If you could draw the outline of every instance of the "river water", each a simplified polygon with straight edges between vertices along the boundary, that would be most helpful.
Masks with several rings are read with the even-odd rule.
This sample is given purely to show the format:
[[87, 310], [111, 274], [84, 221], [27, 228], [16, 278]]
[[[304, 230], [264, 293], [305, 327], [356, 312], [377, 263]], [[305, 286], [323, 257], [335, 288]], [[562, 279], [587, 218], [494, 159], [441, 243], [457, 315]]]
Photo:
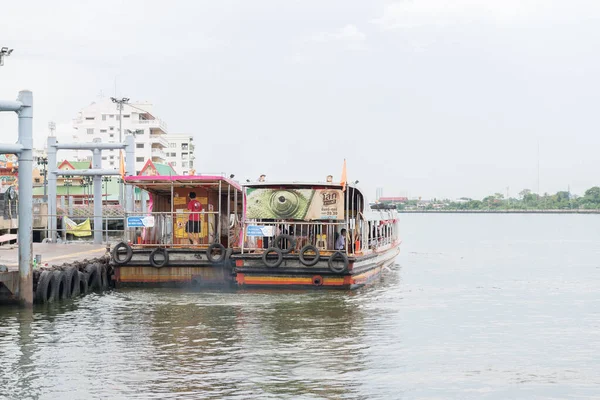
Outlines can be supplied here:
[[89, 296], [62, 304], [28, 310], [0, 307], [0, 398], [21, 399], [165, 398], [380, 399], [499, 399], [600, 398], [600, 215], [401, 215], [403, 243], [397, 265], [373, 285], [353, 292], [319, 291], [234, 291], [124, 290]]

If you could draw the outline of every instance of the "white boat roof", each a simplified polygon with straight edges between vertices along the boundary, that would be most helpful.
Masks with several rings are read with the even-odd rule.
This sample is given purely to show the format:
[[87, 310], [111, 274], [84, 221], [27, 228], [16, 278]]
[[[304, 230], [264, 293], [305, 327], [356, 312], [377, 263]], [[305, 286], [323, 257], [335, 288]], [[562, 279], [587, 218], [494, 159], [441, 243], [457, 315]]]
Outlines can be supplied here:
[[[343, 185], [339, 183], [329, 182], [313, 182], [291, 181], [260, 182], [256, 181], [257, 182], [247, 182], [242, 184], [242, 186], [247, 187], [316, 187], [329, 187], [333, 189], [342, 189]], [[355, 184], [347, 183], [346, 187], [350, 187], [360, 191], [360, 190]]]

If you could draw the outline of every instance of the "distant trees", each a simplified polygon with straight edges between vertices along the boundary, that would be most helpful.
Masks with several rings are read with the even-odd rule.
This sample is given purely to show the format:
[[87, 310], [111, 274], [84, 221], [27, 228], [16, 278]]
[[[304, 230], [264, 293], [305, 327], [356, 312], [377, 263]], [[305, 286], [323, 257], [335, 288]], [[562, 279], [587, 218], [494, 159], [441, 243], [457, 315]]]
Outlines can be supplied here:
[[572, 195], [569, 191], [559, 191], [554, 194], [545, 193], [541, 195], [534, 193], [529, 189], [524, 189], [518, 193], [518, 198], [506, 198], [501, 193], [497, 193], [484, 197], [481, 201], [463, 197], [456, 201], [445, 201], [445, 210], [483, 210], [506, 209], [533, 209], [540, 210], [563, 209], [600, 209], [600, 187], [596, 186], [586, 190], [583, 196]]

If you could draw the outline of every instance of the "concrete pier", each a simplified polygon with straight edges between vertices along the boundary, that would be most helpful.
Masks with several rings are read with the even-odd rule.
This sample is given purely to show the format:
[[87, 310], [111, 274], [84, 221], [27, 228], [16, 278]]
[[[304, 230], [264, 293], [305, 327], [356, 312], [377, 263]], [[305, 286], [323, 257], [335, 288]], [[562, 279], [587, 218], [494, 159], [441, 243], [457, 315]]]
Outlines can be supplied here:
[[[101, 257], [106, 253], [106, 246], [93, 244], [77, 244], [73, 243], [69, 244], [34, 243], [32, 256], [41, 255], [41, 265], [48, 264], [48, 267], [56, 266], [66, 263], [70, 263], [87, 259], [89, 260]], [[16, 300], [15, 296], [19, 291], [19, 246], [15, 245], [9, 246], [0, 246], [0, 266], [6, 266], [7, 270], [0, 269], [0, 303], [4, 300]]]

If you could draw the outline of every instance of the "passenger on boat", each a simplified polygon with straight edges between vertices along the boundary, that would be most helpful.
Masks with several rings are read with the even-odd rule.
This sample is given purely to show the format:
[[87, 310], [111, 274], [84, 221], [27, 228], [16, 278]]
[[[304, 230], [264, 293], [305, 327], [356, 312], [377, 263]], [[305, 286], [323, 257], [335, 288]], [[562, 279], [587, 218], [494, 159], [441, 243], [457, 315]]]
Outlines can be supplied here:
[[202, 206], [200, 202], [196, 199], [196, 193], [191, 191], [189, 195], [190, 199], [187, 207], [190, 212], [189, 218], [186, 225], [186, 231], [190, 240], [194, 244], [199, 244], [199, 233], [201, 232], [200, 213], [202, 210]]
[[345, 249], [346, 233], [346, 229], [342, 229], [335, 243], [335, 250], [343, 250]]

